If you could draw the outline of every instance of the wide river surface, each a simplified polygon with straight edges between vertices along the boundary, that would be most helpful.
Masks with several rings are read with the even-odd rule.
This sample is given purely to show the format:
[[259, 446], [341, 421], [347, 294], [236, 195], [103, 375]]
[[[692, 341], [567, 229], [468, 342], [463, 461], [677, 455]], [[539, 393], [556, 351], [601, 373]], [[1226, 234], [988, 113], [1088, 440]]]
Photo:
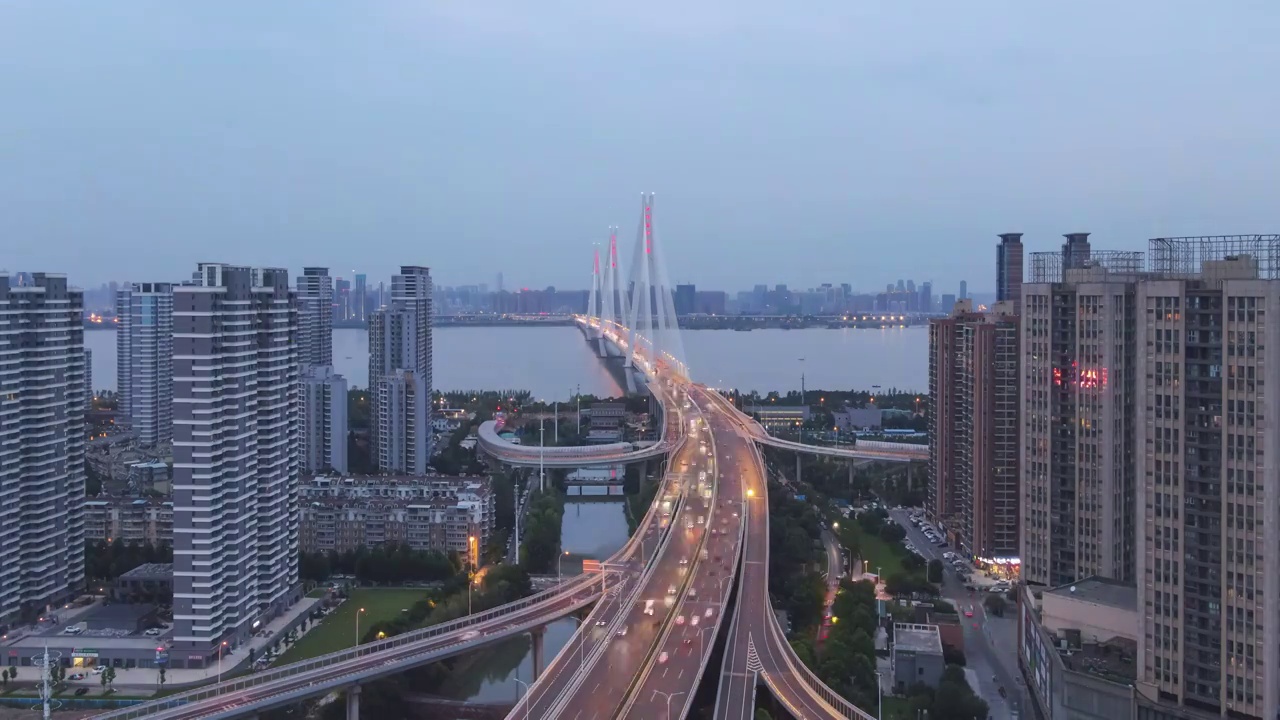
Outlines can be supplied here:
[[[922, 393], [927, 390], [928, 328], [921, 326], [891, 329], [856, 329], [758, 330], [745, 332], [715, 330], [685, 331], [682, 338], [693, 379], [714, 387], [783, 392], [800, 389], [802, 374], [806, 388], [833, 390], [889, 388]], [[436, 390], [529, 390], [536, 399], [567, 400], [576, 392], [604, 396], [621, 394], [619, 388], [575, 327], [449, 327], [434, 330], [434, 382]], [[353, 387], [367, 387], [367, 331], [356, 329], [334, 330], [334, 364]], [[93, 381], [95, 389], [116, 389], [115, 330], [94, 330], [85, 332], [86, 345], [93, 353]]]

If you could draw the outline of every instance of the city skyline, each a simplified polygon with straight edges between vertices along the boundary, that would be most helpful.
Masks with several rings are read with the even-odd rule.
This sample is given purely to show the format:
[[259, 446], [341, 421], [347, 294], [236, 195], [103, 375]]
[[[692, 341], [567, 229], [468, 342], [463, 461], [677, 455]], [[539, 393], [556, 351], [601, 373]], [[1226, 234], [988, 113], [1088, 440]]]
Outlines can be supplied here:
[[[1118, 9], [1095, 2], [1048, 8], [933, 7], [927, 28], [912, 7], [817, 3], [800, 12], [764, 3], [660, 4], [641, 13], [613, 8], [539, 9], [507, 0], [479, 8], [406, 4], [154, 6], [125, 13], [89, 2], [8, 5], [0, 11], [1, 92], [15, 100], [0, 121], [0, 134], [13, 138], [0, 191], [10, 201], [0, 231], [9, 241], [8, 269], [56, 267], [87, 286], [108, 280], [164, 279], [164, 270], [205, 260], [209, 246], [250, 265], [288, 267], [292, 257], [387, 278], [405, 257], [425, 256], [444, 286], [520, 271], [543, 286], [583, 287], [592, 243], [604, 242], [611, 223], [632, 237], [634, 196], [657, 191], [675, 280], [723, 288], [747, 286], [787, 266], [794, 286], [814, 287], [834, 273], [863, 288], [883, 277], [978, 277], [987, 266], [982, 252], [993, 232], [1023, 231], [1030, 242], [1073, 228], [1091, 230], [1107, 247], [1140, 250], [1147, 237], [1258, 231], [1270, 225], [1280, 149], [1266, 121], [1280, 100], [1263, 68], [1280, 64], [1272, 37], [1278, 14], [1268, 6], [1174, 12], [1147, 0]], [[1073, 40], [1089, 36], [1089, 53], [1077, 52]]]

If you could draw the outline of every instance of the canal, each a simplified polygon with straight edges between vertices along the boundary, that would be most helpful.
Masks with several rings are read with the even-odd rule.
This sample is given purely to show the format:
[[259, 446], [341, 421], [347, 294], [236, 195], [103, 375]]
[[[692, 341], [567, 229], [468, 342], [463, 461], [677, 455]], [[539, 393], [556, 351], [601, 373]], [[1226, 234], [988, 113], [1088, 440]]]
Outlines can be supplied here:
[[[605, 559], [622, 547], [629, 538], [624, 499], [622, 495], [604, 495], [605, 488], [584, 488], [584, 495], [591, 495], [590, 499], [575, 499], [572, 495], [566, 500], [562, 526], [561, 547], [570, 553], [571, 560], [566, 561], [564, 569], [565, 574], [578, 571], [580, 564], [571, 559], [590, 558]], [[532, 648], [530, 638], [525, 635], [492, 646], [482, 654], [478, 654], [456, 674], [446, 689], [450, 697], [481, 702], [515, 702], [523, 690], [516, 679], [529, 683], [532, 675]], [[577, 620], [566, 618], [548, 625], [545, 637], [545, 658], [548, 663], [566, 645], [576, 629]]]

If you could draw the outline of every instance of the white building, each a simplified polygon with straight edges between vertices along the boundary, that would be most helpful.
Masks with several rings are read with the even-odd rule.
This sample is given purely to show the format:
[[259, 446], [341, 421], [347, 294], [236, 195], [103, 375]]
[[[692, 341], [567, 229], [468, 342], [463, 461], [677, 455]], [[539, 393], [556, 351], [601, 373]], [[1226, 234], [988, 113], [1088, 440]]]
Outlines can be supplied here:
[[333, 296], [333, 282], [326, 267], [307, 267], [297, 279], [299, 318], [299, 358], [302, 380], [302, 472], [318, 473], [330, 470], [347, 472], [347, 438], [348, 434], [347, 393], [348, 386], [344, 377], [334, 371], [332, 350]]
[[299, 442], [298, 314], [286, 271], [202, 263], [192, 283], [174, 289], [174, 643], [188, 667], [211, 662], [223, 641], [233, 648], [247, 639], [258, 626], [298, 600]]
[[173, 433], [173, 372], [172, 363], [173, 341], [173, 283], [131, 283], [128, 288], [118, 290], [116, 295], [117, 331], [117, 377], [119, 408], [129, 420], [140, 444], [150, 446], [171, 441]]
[[[400, 274], [393, 276], [390, 303], [370, 316], [369, 339], [369, 375], [371, 406], [371, 444], [380, 472], [426, 474], [432, 446], [430, 405], [432, 388], [432, 283], [429, 268], [416, 266], [402, 266]], [[393, 400], [398, 404], [394, 407], [383, 409], [382, 404]]]
[[86, 369], [82, 319], [83, 293], [68, 286], [65, 275], [32, 273], [30, 282], [18, 286], [7, 273], [0, 272], [0, 623], [12, 622], [70, 598], [84, 584], [85, 418]]

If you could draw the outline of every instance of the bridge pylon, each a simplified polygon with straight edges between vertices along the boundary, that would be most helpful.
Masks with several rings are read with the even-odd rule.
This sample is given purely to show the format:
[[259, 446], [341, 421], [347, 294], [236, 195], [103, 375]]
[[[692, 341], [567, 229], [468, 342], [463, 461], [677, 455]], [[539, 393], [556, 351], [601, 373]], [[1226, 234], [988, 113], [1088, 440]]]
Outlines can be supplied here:
[[[683, 347], [674, 306], [673, 288], [667, 276], [664, 247], [659, 244], [654, 221], [655, 194], [642, 192], [641, 200], [642, 213], [638, 229], [629, 282], [630, 305], [627, 326], [629, 330], [626, 368], [645, 374], [643, 369], [637, 367], [637, 350], [642, 344], [648, 347], [642, 362], [649, 362], [651, 372], [661, 374], [665, 371], [674, 371], [687, 376]], [[629, 387], [637, 379], [630, 373], [628, 379]]]

